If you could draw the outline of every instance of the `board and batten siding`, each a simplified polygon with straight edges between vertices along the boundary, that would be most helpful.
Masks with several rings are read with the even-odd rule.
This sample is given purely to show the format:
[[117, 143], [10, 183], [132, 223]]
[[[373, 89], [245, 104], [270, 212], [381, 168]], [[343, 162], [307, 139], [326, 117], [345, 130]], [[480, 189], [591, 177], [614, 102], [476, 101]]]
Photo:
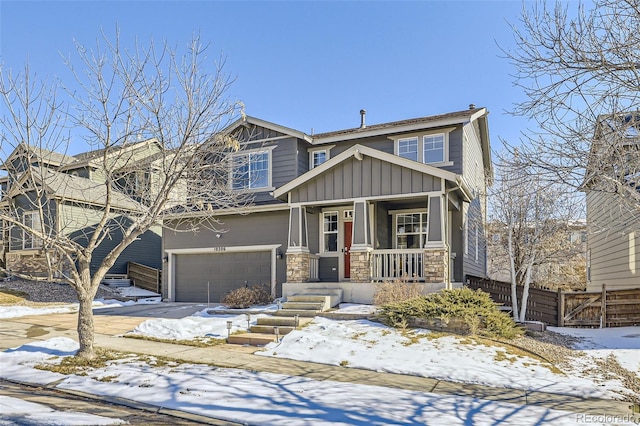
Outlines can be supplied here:
[[586, 196], [587, 204], [588, 236], [588, 247], [590, 264], [587, 291], [600, 291], [604, 283], [608, 289], [613, 290], [640, 288], [640, 224], [632, 212], [626, 209], [615, 199], [616, 195], [601, 192], [589, 191]]
[[354, 198], [377, 197], [405, 194], [441, 191], [441, 179], [429, 175], [367, 156], [360, 160], [352, 157], [291, 191], [291, 202], [296, 203], [314, 202], [328, 200], [341, 200]]

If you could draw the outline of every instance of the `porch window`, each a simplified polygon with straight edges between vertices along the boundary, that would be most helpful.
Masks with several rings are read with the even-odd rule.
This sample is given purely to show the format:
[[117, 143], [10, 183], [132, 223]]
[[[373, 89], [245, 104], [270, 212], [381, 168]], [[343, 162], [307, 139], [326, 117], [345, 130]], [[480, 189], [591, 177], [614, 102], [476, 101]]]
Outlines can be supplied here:
[[400, 249], [417, 248], [423, 248], [427, 239], [427, 212], [423, 213], [396, 214], [396, 248]]
[[[29, 212], [23, 212], [23, 222], [24, 226], [40, 233], [42, 230], [41, 222], [39, 212], [35, 211]], [[34, 249], [42, 247], [42, 240], [34, 236], [26, 230], [23, 230], [22, 240], [23, 244], [23, 249]]]
[[260, 151], [238, 154], [233, 157], [232, 189], [237, 190], [269, 188], [271, 179], [270, 172], [270, 157], [271, 151]]
[[332, 211], [330, 212], [323, 212], [323, 230], [324, 252], [337, 252], [338, 222], [338, 211]]

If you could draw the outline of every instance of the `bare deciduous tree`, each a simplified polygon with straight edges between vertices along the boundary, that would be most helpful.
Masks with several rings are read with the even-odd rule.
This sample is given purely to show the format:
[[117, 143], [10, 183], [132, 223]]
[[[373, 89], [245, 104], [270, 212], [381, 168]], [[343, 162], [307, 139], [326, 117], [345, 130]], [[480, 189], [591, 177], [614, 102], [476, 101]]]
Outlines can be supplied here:
[[[136, 45], [133, 50], [122, 49], [118, 34], [112, 41], [105, 35], [93, 48], [76, 43], [77, 59], [65, 59], [75, 79], [74, 84], [37, 82], [28, 69], [16, 75], [4, 67], [0, 70], [0, 90], [5, 112], [0, 118], [3, 152], [6, 159], [10, 152], [18, 153], [5, 162], [7, 187], [0, 208], [0, 219], [12, 244], [22, 243], [23, 248], [37, 249], [46, 263], [45, 274], [10, 271], [14, 275], [29, 279], [63, 281], [73, 286], [79, 301], [78, 330], [80, 346], [77, 356], [87, 358], [95, 357], [92, 302], [101, 281], [126, 248], [170, 215], [174, 223], [181, 224], [176, 218], [188, 216], [187, 225], [179, 226], [181, 232], [196, 232], [204, 227], [219, 227], [214, 215], [215, 208], [241, 206], [250, 200], [230, 187], [228, 155], [239, 149], [238, 141], [220, 131], [243, 113], [242, 104], [228, 100], [227, 90], [232, 82], [223, 72], [223, 61], [216, 63], [206, 57], [206, 48], [196, 35], [184, 51], [165, 44]], [[73, 156], [67, 152], [71, 138], [82, 141], [90, 152]], [[107, 254], [97, 254], [98, 247], [109, 247]]]
[[[527, 301], [534, 273], [545, 265], [555, 264], [560, 259], [569, 259], [583, 252], [582, 244], [578, 241], [573, 242], [569, 240], [571, 226], [580, 215], [580, 203], [570, 196], [558, 185], [549, 185], [543, 182], [534, 168], [524, 167], [517, 156], [507, 157], [496, 166], [496, 180], [491, 190], [490, 201], [490, 233], [489, 243], [492, 258], [503, 256], [510, 280], [513, 318], [518, 321], [525, 321]], [[517, 286], [523, 286], [522, 298], [519, 304], [517, 294]]]
[[593, 4], [556, 2], [555, 6], [548, 7], [547, 2], [539, 1], [529, 8], [525, 5], [519, 23], [513, 25], [516, 45], [514, 49], [504, 51], [515, 67], [515, 84], [521, 88], [526, 96], [525, 100], [515, 105], [514, 114], [528, 117], [537, 125], [534, 133], [529, 132], [519, 150], [520, 160], [537, 166], [541, 178], [570, 185], [575, 188], [619, 194], [618, 201], [640, 217], [640, 193], [637, 189], [637, 177], [640, 172], [637, 141], [640, 125], [639, 99], [640, 85], [640, 0], [596, 0]]

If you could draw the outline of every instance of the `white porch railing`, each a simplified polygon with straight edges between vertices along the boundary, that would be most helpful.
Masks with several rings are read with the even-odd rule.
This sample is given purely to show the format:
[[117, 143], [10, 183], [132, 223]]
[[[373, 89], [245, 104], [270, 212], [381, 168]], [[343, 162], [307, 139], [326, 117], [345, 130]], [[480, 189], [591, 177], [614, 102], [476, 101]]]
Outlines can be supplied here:
[[309, 266], [310, 270], [309, 277], [310, 281], [318, 281], [319, 279], [319, 256], [312, 254], [310, 254], [309, 259]]
[[384, 249], [382, 250], [373, 250], [371, 258], [371, 276], [373, 281], [381, 281], [401, 279], [406, 279], [414, 281], [419, 281], [424, 280], [424, 250], [420, 249]]

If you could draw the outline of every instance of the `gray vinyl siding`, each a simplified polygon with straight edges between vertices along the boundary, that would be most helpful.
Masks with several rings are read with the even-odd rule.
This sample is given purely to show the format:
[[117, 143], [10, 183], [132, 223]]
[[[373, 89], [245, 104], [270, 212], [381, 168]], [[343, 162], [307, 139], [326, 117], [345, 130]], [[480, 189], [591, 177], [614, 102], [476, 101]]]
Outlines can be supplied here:
[[600, 291], [604, 283], [609, 289], [640, 288], [640, 224], [636, 216], [615, 199], [616, 195], [599, 192], [588, 192], [586, 197], [587, 203], [588, 237], [588, 249], [590, 253], [590, 270], [587, 291]]
[[452, 231], [451, 236], [451, 240], [449, 243], [451, 253], [455, 253], [456, 257], [453, 261], [453, 267], [451, 268], [453, 275], [450, 280], [454, 282], [459, 282], [463, 281], [463, 263], [465, 260], [463, 244], [463, 236], [460, 230], [463, 229], [462, 215], [462, 211], [454, 210], [451, 216], [451, 224], [450, 224]]
[[338, 200], [363, 197], [373, 197], [436, 191], [440, 191], [441, 179], [370, 157], [366, 156], [361, 161], [354, 158], [347, 160], [291, 191], [291, 202], [312, 202], [326, 200]]
[[[195, 234], [191, 232], [176, 232], [171, 229], [175, 224], [167, 223], [163, 232], [162, 244], [164, 250], [191, 248], [229, 247], [280, 244], [282, 253], [286, 253], [287, 247], [289, 212], [285, 210], [272, 212], [256, 213], [242, 216], [220, 216], [216, 218], [222, 223], [214, 225], [219, 231], [212, 230], [205, 226], [201, 226], [201, 231]], [[281, 285], [286, 279], [286, 255], [281, 259], [276, 260], [276, 277], [278, 292], [281, 292]], [[165, 284], [166, 282], [166, 267], [165, 269]], [[215, 237], [219, 234], [220, 238]]]
[[[480, 277], [486, 277], [486, 245], [484, 237], [484, 230], [483, 226], [484, 222], [481, 210], [479, 199], [475, 199], [469, 206], [467, 215], [468, 247], [468, 253], [464, 255], [463, 270], [464, 275], [470, 275]], [[478, 249], [478, 256], [476, 261], [476, 245]], [[476, 244], [476, 226], [478, 236]]]
[[[12, 199], [15, 209], [14, 211], [17, 216], [17, 220], [22, 222], [23, 218], [23, 213], [31, 211], [35, 211], [39, 210], [38, 204], [41, 204], [44, 215], [43, 219], [46, 232], [55, 233], [56, 231], [55, 225], [57, 214], [57, 205], [55, 202], [42, 199], [40, 203], [34, 201], [36, 198], [34, 193], [29, 193], [25, 194], [21, 194]], [[23, 249], [23, 231], [17, 226], [11, 226], [9, 233], [9, 251], [18, 251]]]
[[[384, 152], [391, 154], [394, 154], [394, 141], [385, 136], [372, 137], [352, 140], [336, 143], [334, 148], [331, 149], [330, 154], [331, 158], [332, 158], [347, 150], [357, 144], [363, 145]], [[319, 149], [322, 145], [316, 145]]]
[[[309, 171], [310, 167], [309, 158], [309, 154], [308, 150], [311, 145], [302, 140], [297, 140], [297, 166], [296, 177], [301, 175]], [[333, 151], [329, 154], [332, 155]]]

